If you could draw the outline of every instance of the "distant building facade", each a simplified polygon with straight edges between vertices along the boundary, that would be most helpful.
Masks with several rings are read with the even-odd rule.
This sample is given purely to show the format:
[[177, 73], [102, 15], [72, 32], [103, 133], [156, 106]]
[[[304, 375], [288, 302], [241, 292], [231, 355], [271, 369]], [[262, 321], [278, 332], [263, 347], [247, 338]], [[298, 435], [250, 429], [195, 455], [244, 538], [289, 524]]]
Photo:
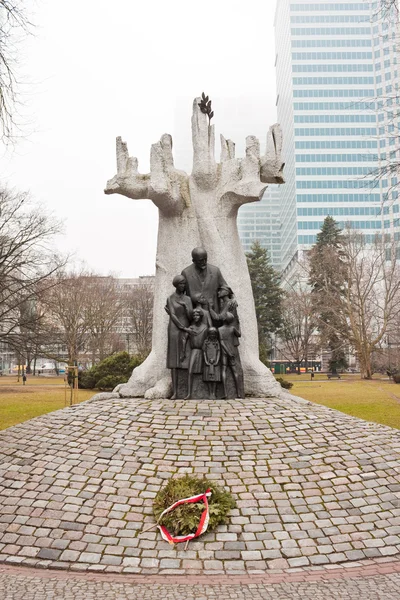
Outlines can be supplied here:
[[399, 237], [398, 172], [377, 179], [375, 169], [399, 162], [398, 100], [399, 86], [396, 45], [398, 33], [389, 19], [381, 20], [377, 14], [377, 2], [341, 0], [337, 2], [298, 0], [277, 0], [276, 19], [276, 62], [278, 122], [283, 126], [286, 185], [281, 186], [281, 267], [284, 272], [289, 270], [299, 251], [308, 249], [314, 244], [325, 217], [331, 215], [343, 228], [348, 224], [365, 234], [367, 241], [372, 241], [376, 234], [389, 234]]
[[269, 185], [261, 201], [252, 203], [245, 204], [240, 208], [237, 219], [239, 235], [245, 252], [249, 252], [252, 244], [256, 241], [260, 242], [261, 246], [267, 250], [272, 264], [275, 269], [279, 270], [281, 262], [280, 219], [280, 186], [276, 185]]

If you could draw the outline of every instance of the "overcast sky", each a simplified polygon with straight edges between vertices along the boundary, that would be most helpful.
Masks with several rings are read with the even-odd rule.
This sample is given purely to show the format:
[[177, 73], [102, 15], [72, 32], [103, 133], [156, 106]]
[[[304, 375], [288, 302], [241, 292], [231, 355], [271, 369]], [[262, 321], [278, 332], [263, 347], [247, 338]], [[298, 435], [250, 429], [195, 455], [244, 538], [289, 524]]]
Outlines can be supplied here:
[[245, 135], [259, 135], [263, 146], [268, 127], [276, 121], [273, 23], [275, 0], [218, 0], [211, 2], [188, 0], [75, 0], [34, 0], [30, 16], [36, 27], [33, 37], [21, 43], [19, 74], [23, 81], [22, 92], [25, 139], [1, 154], [1, 181], [22, 190], [27, 190], [64, 224], [64, 235], [56, 242], [63, 251], [74, 252], [76, 258], [101, 273], [129, 277], [154, 273], [158, 212], [149, 200], [134, 201], [119, 195], [104, 196], [105, 181], [115, 175], [115, 137], [120, 134], [128, 144], [130, 154], [139, 157], [139, 172], [148, 172], [150, 147], [164, 133], [172, 133], [177, 167], [191, 171], [190, 119], [192, 99], [204, 90], [213, 100], [217, 141], [220, 132], [237, 142], [237, 155], [242, 155]]

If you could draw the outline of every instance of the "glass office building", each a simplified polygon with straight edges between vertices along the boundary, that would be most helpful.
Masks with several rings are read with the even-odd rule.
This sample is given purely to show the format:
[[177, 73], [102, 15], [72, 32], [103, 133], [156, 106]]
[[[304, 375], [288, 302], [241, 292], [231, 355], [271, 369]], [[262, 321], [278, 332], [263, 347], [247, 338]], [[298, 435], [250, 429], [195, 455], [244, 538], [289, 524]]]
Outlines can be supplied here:
[[259, 241], [262, 247], [267, 249], [271, 263], [275, 269], [279, 270], [281, 258], [280, 229], [280, 186], [276, 185], [269, 185], [260, 202], [246, 204], [241, 207], [238, 214], [238, 229], [240, 238], [245, 252], [249, 252], [254, 241]]
[[299, 250], [311, 248], [326, 216], [331, 214], [343, 227], [348, 224], [361, 231], [372, 241], [376, 234], [398, 234], [399, 203], [397, 196], [397, 174], [394, 168], [389, 176], [377, 177], [377, 169], [399, 162], [398, 107], [398, 73], [395, 25], [377, 14], [377, 2], [352, 1], [310, 3], [304, 0], [277, 0], [275, 25], [276, 41], [277, 111], [284, 135], [285, 185], [280, 187], [281, 253], [281, 269], [288, 269]]

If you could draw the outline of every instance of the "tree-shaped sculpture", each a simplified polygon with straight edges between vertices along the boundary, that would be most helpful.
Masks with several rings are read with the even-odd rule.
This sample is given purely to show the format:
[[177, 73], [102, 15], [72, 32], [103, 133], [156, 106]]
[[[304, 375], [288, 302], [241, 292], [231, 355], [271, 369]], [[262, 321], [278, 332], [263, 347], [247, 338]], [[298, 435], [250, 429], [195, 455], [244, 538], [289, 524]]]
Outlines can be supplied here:
[[268, 133], [266, 155], [260, 158], [259, 140], [253, 136], [246, 137], [246, 156], [241, 159], [235, 158], [235, 144], [221, 136], [221, 163], [216, 163], [214, 155], [214, 125], [209, 125], [209, 117], [198, 108], [202, 98], [196, 98], [193, 103], [192, 127], [193, 167], [191, 176], [174, 168], [171, 136], [166, 134], [151, 147], [150, 174], [139, 174], [137, 158], [129, 157], [126, 143], [117, 137], [117, 175], [108, 181], [105, 194], [119, 193], [133, 199], [150, 199], [159, 208], [159, 222], [155, 277], [153, 334], [151, 354], [141, 366], [135, 369], [128, 383], [119, 387], [118, 392], [124, 397], [166, 398], [171, 394], [171, 378], [166, 366], [168, 316], [164, 309], [166, 299], [171, 292], [173, 277], [190, 263], [192, 248], [201, 246], [207, 250], [209, 262], [219, 267], [234, 292], [239, 305], [242, 333], [240, 349], [246, 393], [255, 397], [272, 396], [279, 393], [279, 386], [268, 369], [259, 361], [257, 326], [251, 285], [246, 261], [237, 230], [237, 211], [242, 204], [260, 200], [266, 188], [266, 183], [283, 183], [283, 164], [281, 160], [282, 137], [279, 125], [272, 126]]

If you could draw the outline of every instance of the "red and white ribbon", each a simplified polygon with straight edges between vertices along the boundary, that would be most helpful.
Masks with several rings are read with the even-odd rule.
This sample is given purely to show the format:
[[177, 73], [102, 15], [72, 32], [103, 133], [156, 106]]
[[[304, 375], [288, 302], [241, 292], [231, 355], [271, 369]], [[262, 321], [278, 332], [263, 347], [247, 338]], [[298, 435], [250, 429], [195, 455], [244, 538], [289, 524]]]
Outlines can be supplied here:
[[164, 515], [172, 511], [179, 506], [186, 503], [195, 503], [203, 501], [204, 503], [204, 510], [201, 516], [198, 527], [195, 533], [190, 534], [183, 536], [172, 536], [165, 526], [161, 525], [157, 525], [164, 540], [172, 544], [183, 542], [187, 542], [201, 535], [207, 530], [209, 521], [209, 510], [208, 499], [212, 493], [209, 488], [205, 493], [197, 495], [192, 497], [179, 500], [163, 511], [157, 521], [160, 521]]

